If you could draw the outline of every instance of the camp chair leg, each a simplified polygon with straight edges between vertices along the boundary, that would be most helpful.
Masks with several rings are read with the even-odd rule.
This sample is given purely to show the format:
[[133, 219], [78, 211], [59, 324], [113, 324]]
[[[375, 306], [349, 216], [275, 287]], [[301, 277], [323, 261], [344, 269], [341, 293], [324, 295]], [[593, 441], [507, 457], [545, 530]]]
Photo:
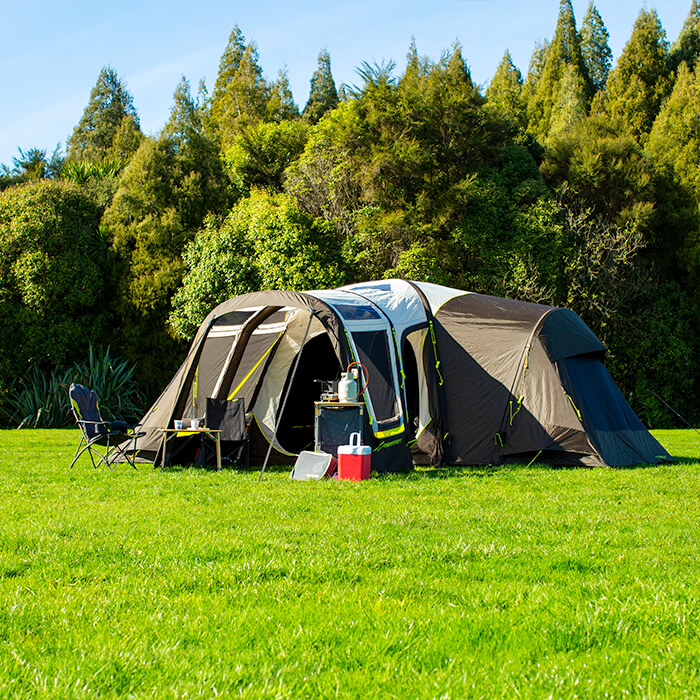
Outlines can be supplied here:
[[120, 452], [126, 460], [132, 467], [134, 470], [138, 471], [134, 458], [130, 458], [129, 456], [123, 448], [122, 449], [121, 447]]
[[[139, 471], [133, 459], [126, 453], [126, 447], [133, 442], [135, 443], [136, 438], [132, 438], [123, 444], [111, 446], [111, 450], [108, 449], [107, 458], [107, 464], [111, 471], [111, 465], [116, 457], [120, 455], [137, 471]], [[109, 457], [110, 453], [114, 457]]]
[[[135, 461], [138, 453], [137, 446], [137, 442], [138, 438], [144, 434], [142, 433], [137, 434], [133, 434], [131, 439], [125, 443], [125, 447], [121, 448], [124, 456], [126, 460], [130, 463], [134, 470], [138, 471]], [[131, 460], [126, 452], [127, 446], [131, 444], [133, 442], [133, 446], [134, 454]]]
[[[82, 448], [78, 450], [69, 468], [71, 468], [84, 452], [87, 451], [89, 455], [94, 468], [97, 469], [101, 461], [106, 463], [104, 458], [105, 457], [95, 450], [92, 449], [92, 445], [90, 443], [86, 443]], [[96, 463], [93, 455], [97, 455], [98, 459], [97, 463]]]
[[75, 463], [82, 452], [81, 449], [85, 441], [83, 437], [81, 437], [81, 440], [77, 448], [72, 461], [70, 465], [69, 469], [71, 469]]
[[93, 456], [93, 452], [89, 444], [87, 445], [86, 446], [87, 450], [94, 468], [97, 469], [98, 464], [95, 464], [95, 461]]
[[109, 453], [110, 447], [108, 441], [106, 448], [106, 452], [103, 454], [94, 449], [89, 450], [92, 460], [93, 455], [99, 458], [96, 465], [93, 459], [93, 463], [96, 469], [103, 462], [111, 472], [112, 468], [106, 458]]

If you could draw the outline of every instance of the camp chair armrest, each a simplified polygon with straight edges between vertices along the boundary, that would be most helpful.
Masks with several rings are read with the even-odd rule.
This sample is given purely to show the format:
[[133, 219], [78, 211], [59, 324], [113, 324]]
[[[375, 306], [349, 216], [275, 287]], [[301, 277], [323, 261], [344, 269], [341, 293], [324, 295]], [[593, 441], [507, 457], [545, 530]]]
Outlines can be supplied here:
[[83, 425], [88, 425], [105, 426], [110, 427], [110, 422], [104, 421], [91, 421], [80, 419], [76, 419], [76, 422]]

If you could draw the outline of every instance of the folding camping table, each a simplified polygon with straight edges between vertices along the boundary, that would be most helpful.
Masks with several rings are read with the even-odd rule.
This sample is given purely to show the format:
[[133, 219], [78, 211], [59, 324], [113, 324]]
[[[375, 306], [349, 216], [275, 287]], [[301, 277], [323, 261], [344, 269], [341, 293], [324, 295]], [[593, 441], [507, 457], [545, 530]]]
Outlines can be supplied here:
[[198, 428], [177, 429], [173, 428], [158, 428], [158, 431], [162, 433], [161, 451], [162, 449], [161, 470], [166, 466], [166, 458], [167, 444], [173, 437], [190, 437], [196, 435], [209, 438], [215, 442], [217, 463], [217, 471], [221, 471], [221, 429], [212, 429], [204, 427]]

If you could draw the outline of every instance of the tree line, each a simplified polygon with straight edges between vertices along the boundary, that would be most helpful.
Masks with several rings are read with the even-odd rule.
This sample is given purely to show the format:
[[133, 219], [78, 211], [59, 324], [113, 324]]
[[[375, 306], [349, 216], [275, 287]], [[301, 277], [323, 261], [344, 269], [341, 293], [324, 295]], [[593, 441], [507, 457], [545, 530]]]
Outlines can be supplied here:
[[671, 44], [654, 9], [643, 9], [615, 66], [602, 18], [592, 3], [578, 28], [570, 0], [562, 0], [552, 40], [536, 45], [525, 77], [507, 51], [485, 92], [475, 84], [458, 43], [435, 60], [421, 55], [412, 41], [401, 75], [393, 62], [361, 64], [356, 85], [335, 85], [329, 52], [321, 50], [303, 111], [295, 104], [284, 70], [272, 82], [264, 77], [255, 44], [234, 26], [211, 91], [201, 82], [195, 95], [185, 77], [176, 87], [169, 120], [154, 138], [143, 135], [131, 94], [112, 67], [103, 68], [63, 154], [21, 148], [11, 167], [0, 167], [0, 404], [31, 367], [51, 371], [83, 357], [91, 343], [109, 345], [133, 362], [147, 395], [156, 396], [176, 368], [201, 320], [215, 304], [234, 295], [265, 288], [311, 289], [392, 276], [428, 281], [478, 292], [568, 307], [578, 312], [608, 347], [610, 371], [640, 416], [651, 426], [673, 425], [676, 420], [663, 401], [694, 421], [698, 419], [700, 284], [700, 0], [694, 0], [679, 37]]

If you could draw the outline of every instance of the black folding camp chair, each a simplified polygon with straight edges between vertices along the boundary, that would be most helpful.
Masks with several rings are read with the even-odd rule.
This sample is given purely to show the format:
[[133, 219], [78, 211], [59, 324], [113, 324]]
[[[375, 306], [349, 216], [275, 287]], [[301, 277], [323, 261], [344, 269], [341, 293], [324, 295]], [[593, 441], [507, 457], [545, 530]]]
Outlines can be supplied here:
[[[111, 470], [111, 465], [117, 457], [123, 457], [134, 469], [138, 469], [126, 450], [130, 442], [135, 444], [136, 438], [146, 434], [137, 432], [122, 421], [104, 421], [100, 414], [98, 394], [83, 385], [72, 383], [69, 389], [69, 393], [71, 408], [81, 433], [81, 439], [69, 468], [71, 468], [82, 454], [87, 451], [95, 469], [102, 462]], [[104, 452], [97, 451], [96, 446], [104, 447]]]
[[218, 429], [222, 430], [220, 438], [222, 449], [222, 460], [240, 463], [241, 458], [245, 453], [245, 464], [249, 467], [249, 433], [245, 410], [245, 399], [236, 399], [228, 400], [224, 399], [206, 398], [206, 426], [211, 429]]

